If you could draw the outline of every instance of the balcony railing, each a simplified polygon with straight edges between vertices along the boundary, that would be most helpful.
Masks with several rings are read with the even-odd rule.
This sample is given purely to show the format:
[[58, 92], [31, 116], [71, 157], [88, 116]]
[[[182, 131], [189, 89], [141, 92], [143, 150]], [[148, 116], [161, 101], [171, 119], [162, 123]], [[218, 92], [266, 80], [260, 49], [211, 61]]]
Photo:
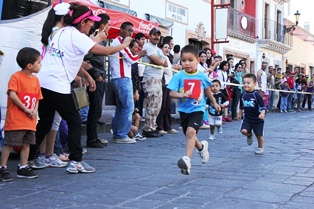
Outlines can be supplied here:
[[255, 18], [251, 16], [234, 9], [235, 8], [229, 8], [228, 28], [229, 31], [242, 35], [247, 36], [254, 39], [255, 37]]
[[261, 32], [261, 39], [268, 39], [276, 41], [287, 45], [292, 46], [292, 37], [289, 33], [285, 33], [285, 26], [279, 23], [269, 19], [264, 19], [260, 20], [260, 25], [262, 29]]

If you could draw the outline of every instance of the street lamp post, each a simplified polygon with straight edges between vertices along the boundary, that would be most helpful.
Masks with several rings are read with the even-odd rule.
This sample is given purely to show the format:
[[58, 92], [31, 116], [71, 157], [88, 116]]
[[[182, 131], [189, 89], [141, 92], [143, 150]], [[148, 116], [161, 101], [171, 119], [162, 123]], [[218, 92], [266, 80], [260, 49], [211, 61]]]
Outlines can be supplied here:
[[301, 15], [298, 10], [297, 10], [295, 14], [294, 13], [295, 19], [295, 25], [290, 26], [286, 26], [285, 24], [285, 31], [284, 29], [285, 33], [288, 33], [295, 30], [296, 29], [295, 26], [297, 26], [299, 22], [300, 15]]

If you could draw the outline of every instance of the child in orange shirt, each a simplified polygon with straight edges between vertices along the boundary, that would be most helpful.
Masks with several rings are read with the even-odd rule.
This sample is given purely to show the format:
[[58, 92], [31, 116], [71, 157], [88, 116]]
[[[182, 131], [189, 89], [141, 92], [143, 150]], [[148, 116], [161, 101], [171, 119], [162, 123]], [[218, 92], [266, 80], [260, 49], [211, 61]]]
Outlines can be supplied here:
[[12, 148], [14, 146], [22, 146], [20, 154], [20, 163], [18, 167], [17, 174], [17, 178], [37, 178], [38, 176], [28, 165], [27, 161], [28, 159], [30, 144], [35, 144], [35, 135], [37, 119], [36, 116], [38, 108], [38, 102], [42, 97], [41, 90], [38, 78], [32, 74], [34, 73], [38, 73], [41, 67], [41, 62], [40, 53], [33, 48], [25, 47], [19, 51], [16, 59], [18, 64], [23, 69], [17, 72], [12, 75], [9, 81], [7, 95], [8, 93], [7, 109], [4, 128], [5, 138], [5, 144], [2, 150], [1, 157], [0, 180], [5, 181], [11, 181], [13, 180], [6, 165]]

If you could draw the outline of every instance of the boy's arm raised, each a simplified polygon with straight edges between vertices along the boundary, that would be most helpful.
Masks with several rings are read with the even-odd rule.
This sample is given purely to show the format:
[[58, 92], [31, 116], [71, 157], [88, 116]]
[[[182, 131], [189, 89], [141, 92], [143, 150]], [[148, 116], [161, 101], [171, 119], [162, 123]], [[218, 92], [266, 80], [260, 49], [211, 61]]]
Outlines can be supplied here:
[[189, 90], [183, 93], [181, 93], [171, 90], [169, 94], [171, 96], [169, 97], [180, 99], [185, 98], [187, 98], [193, 93]]

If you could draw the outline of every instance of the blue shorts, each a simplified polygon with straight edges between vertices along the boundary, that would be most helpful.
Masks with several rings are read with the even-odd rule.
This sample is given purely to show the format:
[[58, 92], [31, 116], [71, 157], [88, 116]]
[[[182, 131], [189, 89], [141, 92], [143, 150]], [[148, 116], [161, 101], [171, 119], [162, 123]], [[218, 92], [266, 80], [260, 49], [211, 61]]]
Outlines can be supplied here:
[[244, 120], [243, 119], [240, 130], [244, 130], [243, 129], [247, 130], [248, 133], [252, 132], [253, 129], [255, 135], [258, 136], [263, 136], [264, 122], [263, 120], [256, 122], [251, 122]]

